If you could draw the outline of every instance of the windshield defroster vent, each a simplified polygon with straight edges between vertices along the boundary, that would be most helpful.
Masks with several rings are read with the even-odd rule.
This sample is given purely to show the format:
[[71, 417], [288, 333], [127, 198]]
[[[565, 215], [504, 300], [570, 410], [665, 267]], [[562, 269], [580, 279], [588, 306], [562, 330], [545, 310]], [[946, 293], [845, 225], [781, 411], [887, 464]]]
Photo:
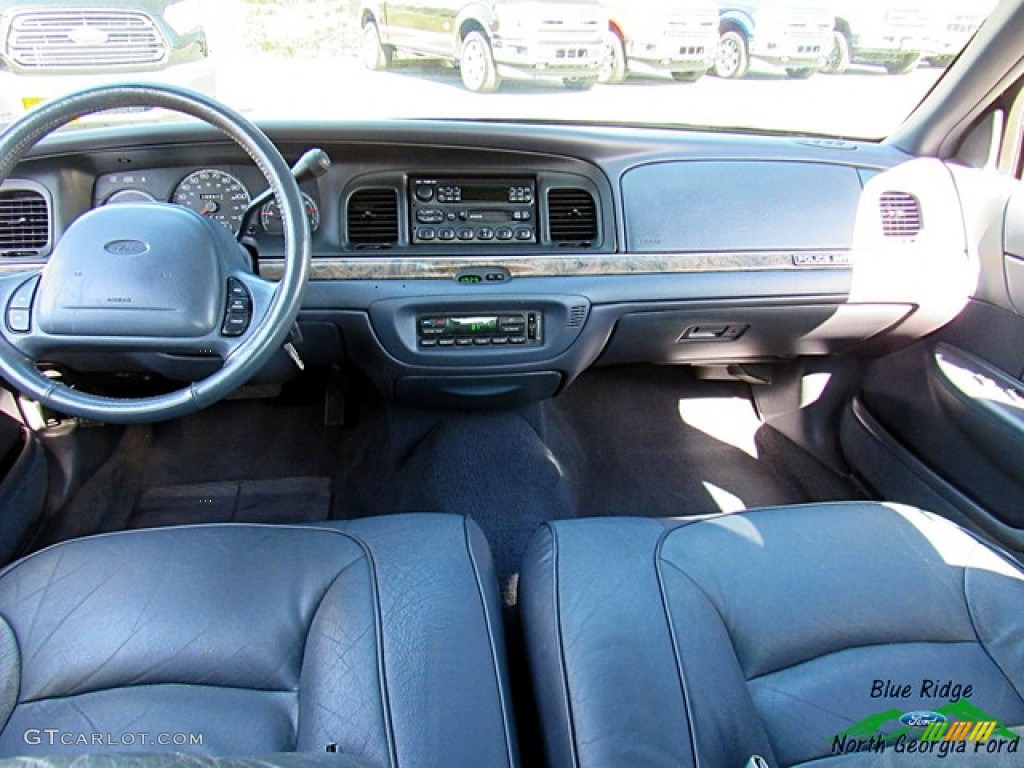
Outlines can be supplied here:
[[394, 188], [367, 188], [356, 191], [349, 199], [347, 210], [347, 234], [349, 243], [359, 248], [386, 248], [398, 243], [399, 234], [398, 211], [398, 195]]
[[914, 195], [904, 192], [889, 191], [881, 194], [880, 199], [880, 212], [883, 235], [887, 237], [912, 237], [918, 235], [922, 228], [922, 215], [919, 201]]
[[572, 188], [555, 188], [548, 192], [548, 219], [550, 238], [553, 242], [568, 245], [591, 245], [598, 235], [598, 227], [596, 205], [593, 197], [587, 190]]
[[0, 190], [0, 257], [28, 257], [41, 255], [49, 245], [50, 235], [50, 222], [49, 209], [46, 198], [38, 191], [24, 189]]

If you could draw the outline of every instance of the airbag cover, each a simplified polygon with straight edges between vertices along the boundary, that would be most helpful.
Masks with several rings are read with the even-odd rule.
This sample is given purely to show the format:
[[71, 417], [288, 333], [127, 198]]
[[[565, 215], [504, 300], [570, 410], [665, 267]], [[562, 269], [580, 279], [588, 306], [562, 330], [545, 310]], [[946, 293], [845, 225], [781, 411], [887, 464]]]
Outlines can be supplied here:
[[101, 336], [200, 337], [213, 331], [221, 314], [222, 284], [216, 232], [210, 229], [221, 225], [203, 220], [197, 213], [179, 206], [143, 203], [108, 206], [90, 211], [73, 223], [62, 237], [42, 275], [38, 296], [38, 324], [46, 334]]

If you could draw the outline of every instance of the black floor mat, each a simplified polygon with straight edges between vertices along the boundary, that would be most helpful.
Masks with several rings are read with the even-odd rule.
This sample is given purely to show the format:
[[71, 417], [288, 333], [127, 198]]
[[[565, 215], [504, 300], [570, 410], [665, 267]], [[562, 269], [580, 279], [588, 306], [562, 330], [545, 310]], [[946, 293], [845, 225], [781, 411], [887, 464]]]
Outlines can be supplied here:
[[158, 487], [146, 491], [140, 498], [128, 523], [128, 527], [139, 528], [211, 522], [286, 523], [300, 523], [327, 520], [330, 515], [330, 477], [298, 477], [255, 481], [207, 483]]
[[[593, 370], [584, 375], [561, 397], [518, 410], [480, 413], [428, 412], [384, 404], [372, 391], [364, 395], [358, 424], [345, 428], [323, 426], [323, 385], [312, 376], [299, 381], [275, 399], [222, 402], [204, 412], [171, 422], [126, 430], [112, 456], [37, 536], [37, 547], [65, 538], [121, 528], [219, 520], [294, 522], [416, 511], [444, 511], [473, 516], [490, 541], [503, 587], [512, 583], [528, 537], [545, 520], [604, 515], [685, 516], [756, 506], [861, 497], [860, 491], [775, 431], [756, 422], [747, 385], [696, 381], [684, 369], [669, 367], [630, 367]], [[718, 433], [733, 420], [737, 428]]]

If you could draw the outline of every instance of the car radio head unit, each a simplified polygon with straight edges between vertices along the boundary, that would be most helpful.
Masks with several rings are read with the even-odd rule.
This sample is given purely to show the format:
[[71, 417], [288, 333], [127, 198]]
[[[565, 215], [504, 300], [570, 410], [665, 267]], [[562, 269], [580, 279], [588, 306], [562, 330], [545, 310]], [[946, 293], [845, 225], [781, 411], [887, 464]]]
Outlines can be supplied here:
[[409, 180], [412, 243], [476, 244], [518, 244], [537, 243], [536, 180], [529, 177], [475, 178], [460, 177], [414, 177]]

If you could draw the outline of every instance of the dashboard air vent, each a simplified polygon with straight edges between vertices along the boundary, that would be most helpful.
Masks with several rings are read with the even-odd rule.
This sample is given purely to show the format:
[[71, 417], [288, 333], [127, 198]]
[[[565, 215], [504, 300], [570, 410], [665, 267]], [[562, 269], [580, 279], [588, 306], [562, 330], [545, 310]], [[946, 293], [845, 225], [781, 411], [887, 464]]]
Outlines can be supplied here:
[[49, 244], [50, 231], [49, 210], [46, 198], [40, 193], [33, 190], [16, 189], [0, 191], [0, 257], [39, 256]]
[[571, 188], [556, 188], [548, 192], [548, 217], [550, 237], [552, 241], [565, 244], [589, 245], [597, 238], [598, 230], [596, 204], [591, 194], [587, 190]]
[[399, 233], [397, 192], [392, 188], [366, 188], [356, 191], [349, 199], [347, 210], [347, 228], [348, 242], [355, 246], [363, 248], [377, 248], [390, 247], [398, 242]]
[[914, 195], [904, 192], [889, 191], [881, 194], [880, 199], [880, 211], [883, 234], [887, 237], [914, 237], [922, 230], [922, 215], [919, 201]]

